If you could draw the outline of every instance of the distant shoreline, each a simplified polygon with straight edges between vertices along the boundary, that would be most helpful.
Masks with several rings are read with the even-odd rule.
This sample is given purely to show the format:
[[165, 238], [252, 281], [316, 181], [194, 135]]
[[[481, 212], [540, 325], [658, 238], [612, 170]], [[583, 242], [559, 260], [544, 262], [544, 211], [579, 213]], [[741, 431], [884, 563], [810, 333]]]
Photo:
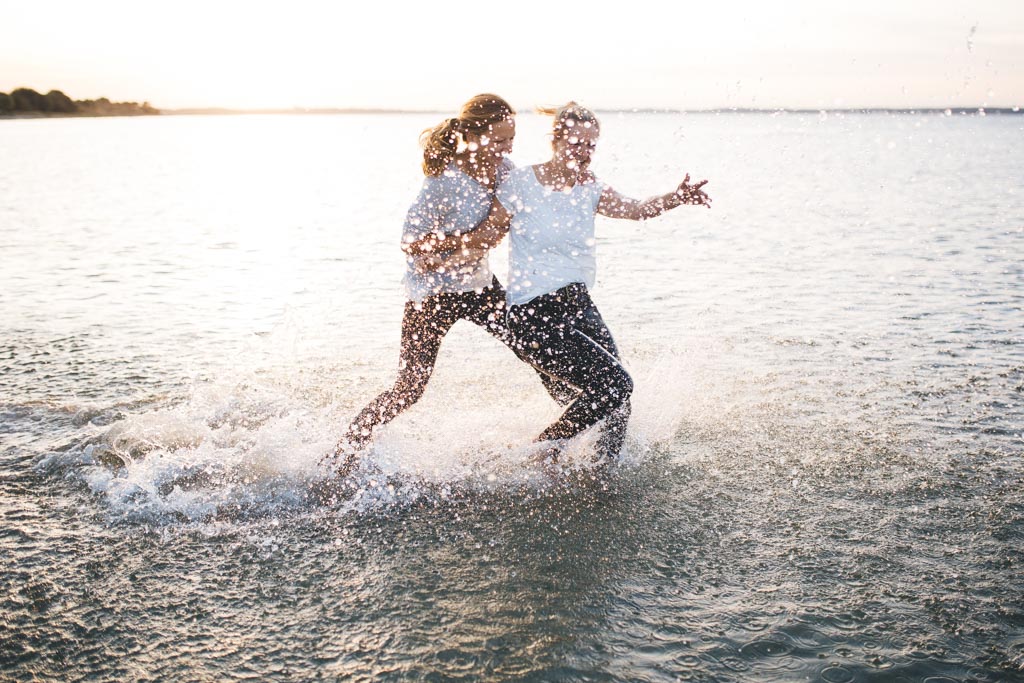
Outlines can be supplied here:
[[[91, 112], [0, 112], [0, 119], [87, 118], [214, 115], [220, 116], [287, 115], [377, 115], [444, 114], [449, 113], [439, 110], [395, 109], [385, 108], [245, 109], [216, 108], [190, 108], [186, 109], [164, 109], [149, 113], [114, 113], [102, 114]], [[653, 108], [595, 109], [598, 113], [609, 114], [827, 114], [831, 115], [892, 114], [977, 115], [1022, 115], [1024, 111], [1019, 107], [961, 107], [939, 108], [824, 108], [820, 109], [800, 108], [772, 108], [768, 109], [744, 108], [681, 109]]]
[[[605, 114], [628, 113], [657, 114], [709, 114], [742, 113], [776, 114], [781, 113], [808, 114], [832, 113], [853, 114], [874, 114], [878, 113], [901, 114], [953, 114], [960, 115], [983, 114], [1019, 114], [1024, 113], [1020, 107], [960, 107], [938, 108], [933, 107], [917, 108], [865, 108], [718, 108], [690, 109], [656, 108], [595, 108], [596, 112]], [[290, 114], [301, 115], [334, 114], [447, 114], [447, 111], [427, 109], [371, 108], [312, 108], [252, 109], [210, 108], [191, 108], [187, 109], [161, 109], [162, 115], [273, 115]], [[520, 113], [533, 113], [529, 109]]]
[[78, 116], [123, 116], [156, 115], [161, 113], [147, 102], [113, 102], [104, 96], [98, 99], [75, 100], [60, 90], [51, 90], [45, 94], [38, 92], [32, 88], [20, 87], [8, 93], [0, 92], [0, 117], [21, 119], [28, 118], [44, 118]]
[[68, 113], [56, 112], [26, 112], [20, 111], [18, 112], [8, 112], [0, 113], [0, 120], [9, 119], [30, 119], [53, 118], [110, 118], [141, 117], [160, 116], [164, 112], [146, 113], [113, 113], [103, 114], [91, 112], [72, 112]]

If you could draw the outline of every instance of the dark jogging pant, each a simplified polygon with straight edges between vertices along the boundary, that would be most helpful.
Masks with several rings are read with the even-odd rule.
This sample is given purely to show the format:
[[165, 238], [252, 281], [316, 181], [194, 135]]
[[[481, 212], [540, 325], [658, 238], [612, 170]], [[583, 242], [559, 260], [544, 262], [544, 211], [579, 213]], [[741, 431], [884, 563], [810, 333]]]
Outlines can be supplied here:
[[[359, 413], [348, 428], [347, 438], [358, 444], [367, 441], [376, 427], [386, 424], [421, 398], [433, 371], [442, 340], [454, 324], [461, 319], [467, 320], [481, 327], [512, 350], [518, 357], [525, 360], [506, 324], [505, 291], [495, 277], [490, 286], [479, 292], [442, 293], [426, 297], [420, 302], [406, 302], [403, 315], [398, 376], [393, 386], [379, 395]], [[549, 394], [561, 405], [566, 405], [576, 397], [577, 393], [573, 387], [550, 377], [534, 366]]]
[[573, 283], [554, 292], [540, 296], [525, 304], [509, 306], [508, 324], [524, 357], [539, 371], [576, 388], [580, 392], [559, 418], [539, 435], [538, 441], [570, 438], [603, 420], [604, 424], [599, 449], [605, 455], [614, 456], [621, 450], [631, 409], [629, 400], [633, 387], [632, 379], [621, 363], [618, 351], [611, 334], [583, 283]]

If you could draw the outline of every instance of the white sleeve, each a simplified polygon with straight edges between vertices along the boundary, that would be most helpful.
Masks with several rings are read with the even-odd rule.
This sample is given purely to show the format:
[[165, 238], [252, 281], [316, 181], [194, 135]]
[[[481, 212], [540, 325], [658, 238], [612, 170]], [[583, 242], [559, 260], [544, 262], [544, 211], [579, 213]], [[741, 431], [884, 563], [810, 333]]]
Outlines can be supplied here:
[[505, 180], [498, 185], [495, 192], [495, 196], [502, 205], [509, 213], [514, 214], [522, 210], [522, 203], [519, 190], [521, 173], [511, 173]]
[[441, 223], [443, 193], [439, 177], [427, 176], [424, 181], [420, 191], [415, 200], [408, 210], [403, 227], [403, 242], [407, 244], [416, 242], [439, 228]]

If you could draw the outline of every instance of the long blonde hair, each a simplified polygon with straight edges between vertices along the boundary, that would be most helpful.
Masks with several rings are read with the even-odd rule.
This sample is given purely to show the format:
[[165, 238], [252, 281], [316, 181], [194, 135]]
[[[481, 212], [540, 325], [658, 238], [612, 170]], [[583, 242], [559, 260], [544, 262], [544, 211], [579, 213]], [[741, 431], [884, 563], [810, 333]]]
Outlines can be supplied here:
[[576, 125], [600, 129], [600, 122], [594, 113], [589, 109], [580, 105], [573, 100], [560, 107], [536, 107], [537, 112], [546, 115], [553, 116], [552, 133], [554, 139], [560, 139], [573, 130]]
[[440, 176], [458, 151], [459, 136], [467, 133], [480, 134], [487, 132], [489, 126], [514, 117], [516, 112], [502, 97], [493, 94], [485, 93], [476, 95], [463, 104], [458, 117], [449, 118], [432, 128], [425, 129], [420, 136], [420, 143], [423, 148], [423, 171], [426, 176]]

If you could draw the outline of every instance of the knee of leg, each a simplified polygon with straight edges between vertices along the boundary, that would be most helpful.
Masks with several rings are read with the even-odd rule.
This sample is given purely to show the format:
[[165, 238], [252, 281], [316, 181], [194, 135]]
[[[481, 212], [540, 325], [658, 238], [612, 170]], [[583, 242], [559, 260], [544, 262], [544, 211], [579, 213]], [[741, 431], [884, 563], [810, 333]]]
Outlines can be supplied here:
[[417, 402], [421, 398], [425, 391], [427, 384], [426, 380], [422, 382], [418, 382], [409, 387], [408, 390], [405, 394], [405, 399], [408, 404], [412, 404]]
[[611, 397], [614, 403], [621, 403], [628, 400], [633, 390], [633, 381], [627, 371], [619, 366], [608, 371], [600, 376], [599, 380], [588, 389], [595, 395]]
[[403, 405], [408, 406], [417, 402], [422, 397], [428, 383], [429, 376], [405, 381], [397, 383], [394, 389], [398, 401]]
[[610, 388], [613, 393], [623, 401], [627, 401], [633, 392], [634, 386], [633, 380], [627, 371], [623, 368], [619, 367], [610, 375]]

